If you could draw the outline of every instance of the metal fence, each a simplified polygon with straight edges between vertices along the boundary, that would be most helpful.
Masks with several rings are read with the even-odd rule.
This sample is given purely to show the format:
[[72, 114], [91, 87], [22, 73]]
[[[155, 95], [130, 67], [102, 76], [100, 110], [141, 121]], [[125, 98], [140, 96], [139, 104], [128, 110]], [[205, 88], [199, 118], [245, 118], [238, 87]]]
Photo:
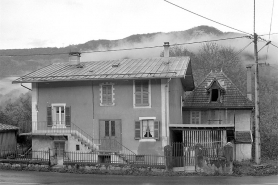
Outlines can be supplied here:
[[91, 153], [75, 152], [64, 152], [64, 164], [84, 163], [99, 164], [130, 164], [148, 166], [164, 166], [165, 164], [165, 157], [163, 156], [147, 155], [132, 155], [122, 154], [115, 152], [108, 153], [96, 152]]
[[0, 153], [0, 159], [8, 159], [25, 160], [32, 160], [45, 161], [49, 161], [49, 151], [30, 151], [27, 153], [22, 153], [22, 151], [16, 150], [1, 150]]
[[45, 164], [51, 166], [49, 165], [53, 165], [57, 164], [57, 149], [53, 148], [55, 149], [50, 149], [42, 151], [37, 151], [29, 150], [25, 151], [19, 150], [1, 150], [0, 148], [0, 161], [3, 162], [11, 162], [28, 163]]
[[[195, 166], [195, 158], [196, 144], [192, 146], [186, 146], [186, 143], [175, 142], [177, 143], [171, 143], [172, 151], [172, 162], [174, 167], [193, 166]], [[219, 145], [211, 145], [210, 147], [206, 146], [207, 147], [202, 147], [202, 154], [204, 157], [215, 158], [219, 157], [223, 155], [223, 146]]]

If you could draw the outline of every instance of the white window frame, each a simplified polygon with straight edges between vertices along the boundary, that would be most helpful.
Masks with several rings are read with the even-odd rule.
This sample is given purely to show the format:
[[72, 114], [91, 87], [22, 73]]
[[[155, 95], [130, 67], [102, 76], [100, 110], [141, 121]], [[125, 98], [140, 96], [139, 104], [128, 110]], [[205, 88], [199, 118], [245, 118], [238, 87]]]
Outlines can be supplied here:
[[[199, 124], [201, 124], [201, 111], [190, 111], [190, 124], [194, 124], [191, 122], [193, 122], [193, 112], [196, 113], [200, 114], [199, 115]], [[197, 123], [193, 123], [195, 124]]]
[[[154, 134], [155, 129], [154, 128], [154, 124], [155, 120], [151, 119], [145, 119], [140, 121], [142, 126], [142, 130], [141, 134], [142, 132], [141, 138], [144, 139], [155, 139]], [[152, 134], [152, 137], [144, 137], [145, 134], [144, 129], [144, 122], [147, 122], [147, 126], [148, 126], [150, 130], [150, 134]], [[152, 126], [148, 124], [152, 123]], [[152, 127], [152, 131], [151, 129]]]
[[[115, 98], [115, 94], [114, 91], [115, 93], [114, 83], [111, 83], [107, 82], [105, 83], [101, 83], [100, 86], [100, 106], [115, 106], [115, 100], [114, 96]], [[112, 100], [111, 104], [109, 104], [103, 103], [103, 95], [102, 90], [103, 92], [103, 86], [105, 85], [111, 85], [112, 96], [111, 100]]]
[[[140, 125], [141, 129], [141, 139], [155, 139], [154, 134], [155, 129], [154, 129], [156, 118], [157, 117], [139, 117], [140, 124], [141, 126]], [[144, 137], [144, 133], [145, 134], [143, 130], [143, 121], [149, 121], [152, 120], [153, 122], [153, 137]]]
[[144, 81], [144, 79], [140, 79], [136, 80], [133, 80], [133, 107], [136, 108], [151, 108], [151, 101], [152, 103], [151, 98], [151, 80], [148, 80], [148, 95], [149, 105], [147, 106], [140, 106], [136, 105], [136, 101], [135, 90], [135, 81]]
[[[53, 103], [55, 104], [51, 104], [52, 112], [52, 124], [53, 122], [52, 128], [66, 128], [66, 104], [64, 103]], [[58, 124], [57, 125], [56, 116], [56, 107], [64, 107], [64, 120], [63, 118], [64, 122], [63, 123], [60, 121], [62, 123]], [[63, 120], [61, 118], [62, 115], [60, 113], [59, 118], [59, 120]], [[54, 120], [55, 118], [55, 122]]]

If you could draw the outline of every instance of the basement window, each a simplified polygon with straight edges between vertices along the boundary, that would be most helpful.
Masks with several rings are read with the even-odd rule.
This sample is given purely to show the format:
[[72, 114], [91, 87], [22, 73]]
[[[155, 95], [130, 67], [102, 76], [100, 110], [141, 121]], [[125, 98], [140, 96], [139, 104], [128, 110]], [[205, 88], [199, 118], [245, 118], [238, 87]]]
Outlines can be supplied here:
[[217, 89], [212, 89], [211, 92], [211, 102], [217, 102], [219, 98], [219, 90]]

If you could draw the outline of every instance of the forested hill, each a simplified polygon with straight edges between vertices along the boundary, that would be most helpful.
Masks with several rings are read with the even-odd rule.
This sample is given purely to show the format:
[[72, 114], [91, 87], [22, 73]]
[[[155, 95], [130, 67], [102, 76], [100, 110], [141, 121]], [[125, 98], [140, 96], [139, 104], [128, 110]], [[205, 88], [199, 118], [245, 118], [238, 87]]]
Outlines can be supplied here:
[[[68, 62], [68, 54], [62, 54], [54, 55], [60, 53], [68, 53], [71, 51], [90, 51], [102, 49], [108, 49], [125, 47], [141, 46], [148, 45], [157, 44], [162, 45], [164, 41], [170, 41], [170, 43], [181, 41], [189, 41], [195, 39], [199, 37], [210, 36], [216, 37], [225, 36], [231, 33], [224, 33], [212, 27], [204, 26], [200, 26], [188, 30], [165, 33], [157, 32], [158, 33], [140, 34], [132, 35], [128, 37], [122, 39], [116, 40], [92, 40], [82, 44], [68, 46], [59, 48], [55, 47], [51, 48], [41, 48], [19, 49], [14, 49], [0, 50], [0, 55], [28, 55], [26, 56], [14, 56], [0, 57], [0, 79], [7, 76], [19, 76], [36, 69], [40, 67], [48, 65], [52, 63], [63, 62]], [[121, 55], [123, 56], [117, 55], [114, 59], [126, 57], [126, 53]], [[150, 57], [149, 54], [144, 54], [147, 56], [138, 56], [141, 57]], [[36, 55], [38, 54], [54, 54], [52, 55]], [[159, 52], [157, 52], [155, 56], [159, 56]], [[94, 58], [90, 59], [94, 61]]]

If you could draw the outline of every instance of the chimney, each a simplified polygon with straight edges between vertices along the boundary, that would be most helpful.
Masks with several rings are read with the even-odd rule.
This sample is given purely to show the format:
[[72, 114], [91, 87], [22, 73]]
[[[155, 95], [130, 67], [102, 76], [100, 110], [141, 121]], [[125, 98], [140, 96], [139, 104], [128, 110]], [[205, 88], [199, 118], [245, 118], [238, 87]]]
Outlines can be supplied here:
[[169, 46], [170, 48], [169, 42], [164, 42], [164, 46], [163, 44], [164, 48], [164, 57], [169, 57]]
[[248, 65], [246, 66], [247, 70], [247, 98], [252, 101], [252, 96], [251, 83], [252, 79], [251, 78], [252, 71], [251, 70], [252, 65]]
[[80, 60], [81, 54], [80, 52], [70, 52], [69, 55], [69, 61], [70, 65], [79, 65], [80, 64]]

